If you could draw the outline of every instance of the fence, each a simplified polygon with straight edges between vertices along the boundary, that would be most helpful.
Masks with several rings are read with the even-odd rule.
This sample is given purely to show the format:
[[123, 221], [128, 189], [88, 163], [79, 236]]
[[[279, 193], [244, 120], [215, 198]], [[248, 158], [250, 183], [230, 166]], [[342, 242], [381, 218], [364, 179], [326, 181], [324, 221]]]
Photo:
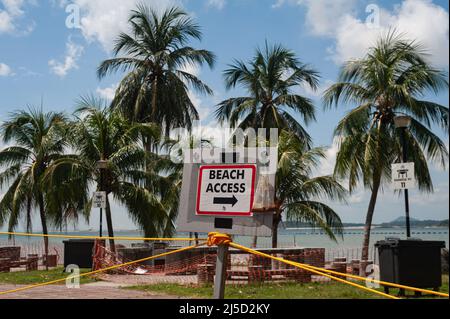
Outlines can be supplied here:
[[[157, 258], [152, 265], [146, 262], [129, 265], [112, 270], [110, 274], [127, 274], [177, 276], [180, 283], [184, 282], [187, 276], [197, 275], [197, 284], [209, 284], [213, 282], [217, 257], [217, 251], [215, 247], [196, 248], [166, 257], [163, 263], [159, 263]], [[237, 249], [230, 249], [227, 265], [227, 283], [242, 284], [269, 281], [283, 281], [308, 282], [312, 281], [312, 275], [307, 271], [259, 256]], [[262, 249], [258, 251], [297, 262], [317, 267], [325, 267], [325, 249], [285, 248], [287, 249]], [[119, 264], [128, 263], [130, 260], [118, 254], [114, 254], [97, 241], [94, 256], [94, 270], [106, 268]], [[181, 247], [170, 247], [165, 250], [169, 252], [179, 249]], [[149, 249], [147, 255], [139, 256], [145, 258], [155, 253]]]
[[[41, 256], [45, 254], [44, 245], [42, 242], [28, 242], [22, 241], [14, 243], [11, 241], [0, 241], [0, 247], [21, 247], [21, 256], [33, 255], [37, 255]], [[348, 261], [352, 260], [361, 259], [362, 252], [362, 248], [325, 248], [325, 261], [328, 263], [339, 257], [346, 257]], [[49, 254], [57, 254], [59, 264], [62, 264], [64, 257], [64, 245], [61, 243], [53, 243], [49, 242]], [[377, 263], [377, 253], [375, 248], [371, 247], [369, 250], [370, 259]], [[143, 244], [130, 244], [120, 243], [115, 246], [119, 249], [123, 248], [140, 246]], [[194, 241], [177, 242], [177, 247], [185, 247], [193, 244]], [[281, 248], [301, 248], [303, 247], [289, 245], [286, 243], [282, 243], [278, 246]], [[270, 244], [265, 245], [260, 244], [257, 249], [270, 249]]]

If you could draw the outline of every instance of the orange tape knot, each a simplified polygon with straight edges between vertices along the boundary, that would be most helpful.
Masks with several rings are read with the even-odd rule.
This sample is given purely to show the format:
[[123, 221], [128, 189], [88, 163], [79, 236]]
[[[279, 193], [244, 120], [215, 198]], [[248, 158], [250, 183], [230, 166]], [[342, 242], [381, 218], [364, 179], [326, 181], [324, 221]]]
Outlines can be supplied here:
[[208, 240], [207, 242], [208, 246], [217, 246], [225, 244], [229, 244], [232, 241], [230, 236], [226, 234], [216, 232], [212, 232], [208, 234]]

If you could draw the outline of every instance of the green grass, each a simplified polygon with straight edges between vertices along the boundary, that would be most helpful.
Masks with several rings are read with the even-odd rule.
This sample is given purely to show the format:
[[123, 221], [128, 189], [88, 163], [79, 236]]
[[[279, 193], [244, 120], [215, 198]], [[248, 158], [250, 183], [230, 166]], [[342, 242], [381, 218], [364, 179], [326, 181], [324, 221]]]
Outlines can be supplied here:
[[[59, 279], [67, 278], [69, 274], [63, 272], [64, 267], [58, 267], [47, 271], [43, 270], [35, 271], [24, 271], [18, 272], [0, 273], [0, 283], [7, 284], [11, 284], [24, 285], [42, 283]], [[93, 282], [97, 281], [96, 279], [89, 276], [85, 276], [80, 278], [80, 282], [81, 284]], [[80, 269], [80, 273], [85, 273], [90, 271], [90, 269]], [[64, 281], [58, 284], [65, 284], [65, 281]]]
[[[327, 282], [325, 283], [310, 283], [304, 284], [290, 283], [251, 285], [231, 285], [226, 287], [225, 298], [230, 299], [375, 299], [384, 298], [383, 296], [362, 290], [345, 284], [334, 282]], [[182, 297], [199, 298], [212, 298], [212, 286], [183, 285], [175, 284], [156, 284], [154, 285], [148, 285], [128, 287], [124, 288], [155, 293], [165, 294]], [[440, 291], [448, 293], [448, 276], [443, 276], [443, 285]], [[391, 289], [390, 295], [397, 295], [398, 289]], [[423, 296], [423, 298], [440, 298], [436, 296]], [[410, 291], [407, 295], [413, 295]], [[384, 291], [381, 288], [377, 290]]]

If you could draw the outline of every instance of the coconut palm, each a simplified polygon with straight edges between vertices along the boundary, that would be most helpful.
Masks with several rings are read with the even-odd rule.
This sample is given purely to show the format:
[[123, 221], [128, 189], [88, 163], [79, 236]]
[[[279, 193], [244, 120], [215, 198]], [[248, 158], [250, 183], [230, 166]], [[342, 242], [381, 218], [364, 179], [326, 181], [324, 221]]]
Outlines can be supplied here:
[[[16, 230], [20, 220], [24, 218], [27, 231], [32, 232], [32, 215], [35, 208], [39, 213], [43, 235], [48, 235], [49, 220], [56, 214], [60, 216], [59, 211], [63, 208], [55, 200], [51, 200], [55, 190], [44, 184], [43, 178], [50, 164], [61, 157], [67, 144], [65, 137], [65, 116], [60, 113], [45, 113], [41, 110], [31, 108], [27, 111], [20, 111], [12, 115], [10, 119], [2, 124], [0, 130], [4, 144], [12, 142], [13, 146], [8, 146], [0, 152], [0, 166], [6, 169], [0, 173], [0, 189], [7, 186], [7, 190], [0, 202], [0, 226], [7, 222], [10, 233]], [[48, 256], [48, 237], [44, 237], [45, 256]]]
[[318, 227], [324, 230], [331, 239], [336, 240], [335, 233], [339, 235], [342, 234], [342, 225], [339, 215], [330, 207], [321, 201], [321, 199], [337, 200], [345, 201], [346, 191], [332, 176], [321, 176], [313, 177], [314, 170], [319, 166], [320, 160], [325, 159], [325, 148], [314, 148], [310, 149], [305, 141], [301, 141], [295, 133], [282, 131], [280, 137], [278, 148], [279, 157], [275, 184], [275, 211], [274, 215], [272, 244], [275, 249], [277, 247], [278, 231], [279, 224], [282, 220], [282, 216], [285, 215], [286, 219], [307, 223], [314, 227]]
[[139, 5], [137, 10], [132, 11], [129, 21], [131, 34], [121, 33], [117, 38], [114, 53], [116, 57], [103, 61], [98, 69], [98, 75], [101, 79], [111, 72], [124, 71], [128, 72], [121, 81], [112, 104], [113, 108], [121, 110], [127, 118], [135, 122], [144, 123], [152, 122], [157, 123], [164, 129], [167, 135], [170, 129], [178, 127], [184, 127], [190, 129], [193, 121], [200, 117], [189, 95], [189, 87], [202, 94], [212, 94], [212, 90], [197, 77], [191, 69], [199, 67], [206, 63], [210, 68], [214, 65], [215, 55], [209, 51], [187, 46], [190, 39], [201, 40], [202, 34], [198, 25], [181, 9], [173, 7], [164, 11], [161, 15], [143, 5]]
[[279, 45], [270, 46], [266, 43], [264, 50], [257, 49], [255, 56], [249, 63], [237, 60], [224, 72], [227, 89], [234, 88], [239, 84], [248, 92], [248, 96], [231, 98], [221, 102], [216, 111], [216, 117], [221, 122], [229, 121], [231, 128], [239, 127], [244, 130], [248, 128], [275, 128], [288, 130], [294, 132], [311, 146], [311, 138], [304, 128], [293, 115], [300, 115], [306, 124], [315, 119], [315, 108], [311, 100], [295, 92], [303, 86], [309, 86], [313, 91], [317, 89], [319, 78], [318, 73], [298, 60], [293, 52]]
[[339, 78], [339, 82], [331, 86], [324, 94], [324, 102], [326, 107], [343, 103], [356, 105], [339, 123], [334, 133], [340, 142], [335, 169], [335, 175], [340, 178], [348, 178], [350, 191], [354, 190], [361, 179], [364, 186], [372, 191], [367, 212], [363, 245], [362, 259], [367, 261], [370, 241], [370, 231], [378, 193], [383, 184], [391, 179], [391, 163], [402, 162], [401, 137], [400, 132], [395, 128], [394, 119], [397, 115], [408, 115], [413, 120], [405, 138], [408, 151], [407, 161], [415, 163], [415, 176], [420, 190], [431, 192], [433, 188], [427, 164], [427, 159], [439, 162], [443, 166], [448, 159], [448, 152], [443, 142], [430, 129], [435, 123], [448, 132], [448, 108], [430, 101], [422, 100], [426, 92], [437, 93], [442, 90], [448, 90], [448, 83], [445, 73], [431, 66], [427, 61], [426, 52], [418, 42], [405, 40], [403, 35], [391, 31], [379, 39], [376, 46], [372, 47], [363, 58], [347, 62], [342, 68]]
[[[109, 195], [112, 195], [115, 200], [127, 208], [130, 217], [143, 231], [146, 237], [157, 236], [167, 228], [167, 221], [171, 205], [163, 201], [154, 190], [162, 191], [164, 185], [160, 177], [152, 170], [145, 171], [145, 163], [155, 163], [158, 157], [142, 149], [141, 137], [157, 141], [159, 133], [159, 128], [152, 124], [130, 124], [121, 114], [106, 107], [101, 107], [103, 101], [92, 98], [83, 98], [76, 113], [77, 120], [73, 125], [71, 143], [75, 153], [57, 160], [50, 166], [46, 175], [46, 179], [51, 186], [55, 185], [68, 184], [68, 188], [81, 190], [86, 198], [92, 198], [89, 194], [95, 186], [98, 191], [105, 191], [107, 195], [106, 208], [105, 212], [109, 238], [114, 236], [111, 207]], [[91, 211], [92, 199], [86, 203], [86, 210]], [[106, 168], [101, 168], [97, 165], [101, 161], [106, 162]], [[114, 252], [114, 240], [110, 239], [110, 245]]]

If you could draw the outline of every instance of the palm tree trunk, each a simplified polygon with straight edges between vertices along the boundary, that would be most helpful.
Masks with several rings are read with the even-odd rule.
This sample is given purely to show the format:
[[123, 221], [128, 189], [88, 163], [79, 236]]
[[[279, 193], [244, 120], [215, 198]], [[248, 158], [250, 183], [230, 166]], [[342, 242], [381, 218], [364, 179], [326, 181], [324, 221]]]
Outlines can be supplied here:
[[152, 103], [151, 108], [152, 106], [151, 115], [151, 121], [155, 122], [155, 118], [157, 106], [157, 78], [156, 75], [152, 85]]
[[[152, 144], [149, 138], [142, 136], [143, 145], [144, 149], [145, 152], [150, 153], [152, 149]], [[146, 158], [145, 163], [145, 168], [146, 172], [150, 171], [150, 163]], [[147, 181], [145, 183], [145, 187], [148, 188]]]
[[107, 194], [106, 203], [106, 215], [108, 231], [108, 236], [112, 238], [109, 239], [110, 244], [110, 248], [113, 253], [115, 253], [115, 246], [114, 239], [111, 237], [114, 237], [114, 234], [112, 220], [111, 209], [108, 196]]
[[[370, 236], [373, 217], [377, 199], [377, 197], [380, 185], [381, 178], [381, 174], [377, 173], [375, 177], [374, 175], [374, 180], [373, 187], [370, 200], [366, 217], [364, 232], [364, 236], [363, 243], [361, 260], [364, 262], [368, 261], [369, 254]], [[365, 269], [360, 269], [360, 271], [365, 271]]]
[[279, 224], [281, 221], [281, 212], [278, 208], [278, 210], [276, 210], [273, 220], [272, 235], [272, 248], [278, 248], [278, 230]]
[[[45, 211], [44, 200], [42, 194], [38, 194], [39, 202], [39, 209], [43, 235], [48, 235], [47, 223]], [[45, 265], [47, 272], [48, 270], [48, 237], [44, 236], [43, 240], [44, 240], [45, 261]]]
[[[364, 230], [364, 234], [362, 252], [361, 256], [360, 273], [361, 276], [365, 277], [366, 272], [365, 272], [367, 263], [369, 256], [370, 235], [373, 217], [380, 185], [382, 172], [380, 167], [375, 166], [373, 172], [373, 184], [371, 196], [369, 203]], [[383, 120], [384, 119], [380, 118], [378, 124], [378, 134], [376, 152], [377, 160], [375, 165], [380, 165], [380, 156], [382, 151], [381, 134], [383, 127]]]
[[257, 246], [258, 236], [253, 236], [252, 247], [252, 248], [256, 248]]

